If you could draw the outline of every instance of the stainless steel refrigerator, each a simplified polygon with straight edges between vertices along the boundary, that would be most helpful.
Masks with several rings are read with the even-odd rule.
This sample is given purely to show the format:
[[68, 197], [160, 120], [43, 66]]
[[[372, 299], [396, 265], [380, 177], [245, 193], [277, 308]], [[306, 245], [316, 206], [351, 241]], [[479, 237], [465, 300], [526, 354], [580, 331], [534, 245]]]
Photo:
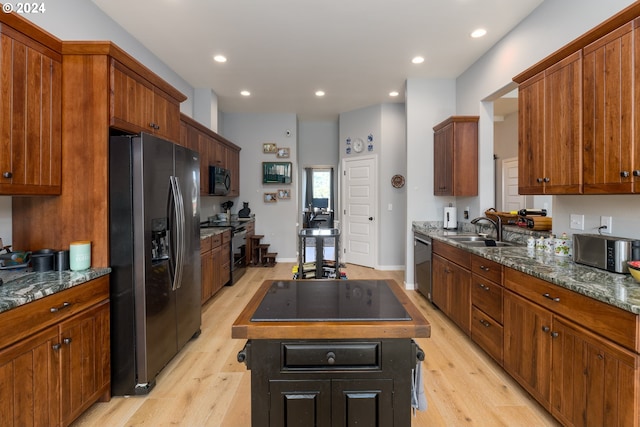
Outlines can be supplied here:
[[155, 384], [156, 376], [190, 339], [199, 335], [201, 323], [200, 239], [199, 158], [197, 153], [152, 135], [143, 133], [137, 136], [116, 136], [110, 138], [109, 180], [111, 295], [111, 343], [112, 395], [147, 394]]

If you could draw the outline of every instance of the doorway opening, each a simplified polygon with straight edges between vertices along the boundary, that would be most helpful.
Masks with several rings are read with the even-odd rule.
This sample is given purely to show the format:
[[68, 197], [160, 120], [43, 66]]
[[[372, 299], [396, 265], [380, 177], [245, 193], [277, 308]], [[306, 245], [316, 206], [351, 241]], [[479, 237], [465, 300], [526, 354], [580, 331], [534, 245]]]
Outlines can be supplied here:
[[333, 228], [334, 222], [334, 169], [330, 167], [314, 166], [305, 168], [305, 191], [304, 198], [305, 202], [304, 209], [304, 228]]

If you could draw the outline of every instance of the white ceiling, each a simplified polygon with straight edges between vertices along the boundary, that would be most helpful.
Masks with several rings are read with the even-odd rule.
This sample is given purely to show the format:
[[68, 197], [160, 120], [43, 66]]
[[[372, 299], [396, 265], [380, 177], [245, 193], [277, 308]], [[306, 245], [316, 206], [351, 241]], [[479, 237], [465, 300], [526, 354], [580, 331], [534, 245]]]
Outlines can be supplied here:
[[[404, 85], [407, 78], [456, 78], [537, 7], [544, 0], [187, 0], [92, 0], [104, 11], [195, 88], [212, 88], [218, 97], [218, 108], [225, 112], [296, 113], [301, 120], [320, 120], [335, 119], [339, 113], [386, 102], [404, 102]], [[473, 39], [468, 35], [479, 26], [489, 31], [482, 39]], [[229, 60], [223, 64], [213, 62], [214, 54], [224, 54]], [[417, 55], [425, 56], [425, 63], [413, 65], [410, 60]], [[319, 88], [327, 93], [322, 99], [313, 95]], [[252, 93], [249, 98], [239, 95], [244, 88]], [[393, 89], [401, 94], [395, 98], [388, 97]]]

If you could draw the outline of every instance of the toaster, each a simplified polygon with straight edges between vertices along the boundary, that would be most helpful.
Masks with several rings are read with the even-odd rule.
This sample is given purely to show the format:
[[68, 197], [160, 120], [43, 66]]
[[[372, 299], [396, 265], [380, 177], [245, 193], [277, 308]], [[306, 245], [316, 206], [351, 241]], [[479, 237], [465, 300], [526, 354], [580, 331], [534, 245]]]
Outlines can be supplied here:
[[636, 259], [640, 259], [640, 240], [634, 239], [594, 234], [573, 234], [573, 254], [575, 262], [617, 273], [628, 273], [627, 261]]

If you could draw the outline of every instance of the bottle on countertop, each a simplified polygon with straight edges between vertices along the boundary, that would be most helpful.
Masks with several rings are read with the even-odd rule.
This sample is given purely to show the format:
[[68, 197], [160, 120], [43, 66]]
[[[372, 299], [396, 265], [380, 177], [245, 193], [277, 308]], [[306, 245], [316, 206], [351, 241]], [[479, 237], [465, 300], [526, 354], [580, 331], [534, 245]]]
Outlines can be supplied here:
[[536, 241], [532, 234], [530, 235], [527, 240], [527, 248], [530, 249], [534, 249], [536, 246]]

